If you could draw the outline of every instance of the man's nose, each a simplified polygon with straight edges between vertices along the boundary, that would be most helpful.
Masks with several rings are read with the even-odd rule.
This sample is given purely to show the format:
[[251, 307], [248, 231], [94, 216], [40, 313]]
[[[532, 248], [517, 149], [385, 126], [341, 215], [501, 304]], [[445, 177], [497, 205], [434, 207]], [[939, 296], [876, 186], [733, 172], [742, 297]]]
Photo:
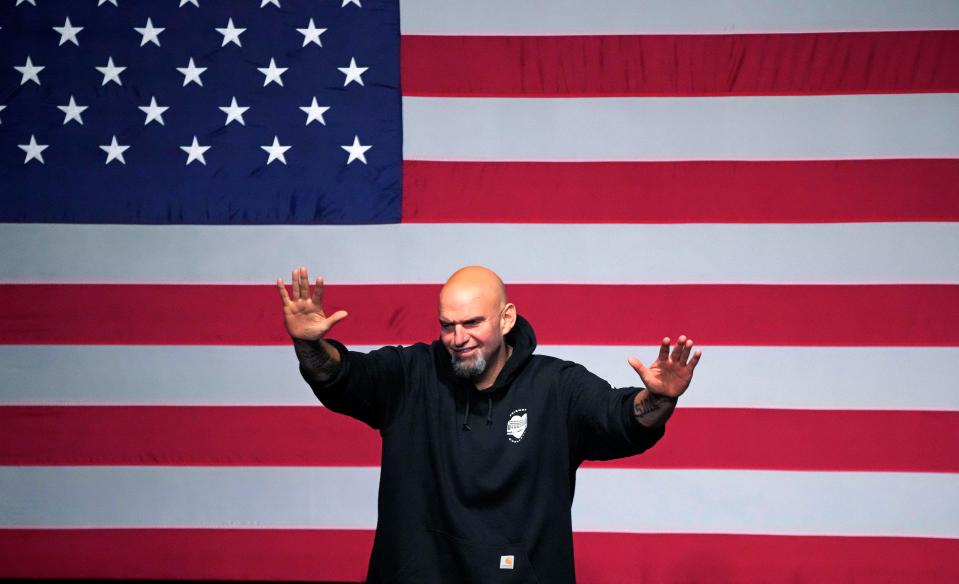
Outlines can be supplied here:
[[453, 339], [454, 345], [459, 346], [465, 344], [468, 340], [468, 336], [466, 333], [464, 328], [460, 325], [455, 325], [454, 330], [454, 335]]

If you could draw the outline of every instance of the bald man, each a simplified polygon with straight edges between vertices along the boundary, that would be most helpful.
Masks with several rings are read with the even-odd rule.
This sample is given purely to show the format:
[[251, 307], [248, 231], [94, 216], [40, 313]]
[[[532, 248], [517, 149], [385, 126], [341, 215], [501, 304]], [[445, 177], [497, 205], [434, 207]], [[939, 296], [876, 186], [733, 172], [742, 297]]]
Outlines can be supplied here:
[[470, 265], [455, 272], [441, 289], [439, 300], [439, 339], [431, 344], [381, 348], [366, 354], [352, 351], [326, 335], [348, 312], [341, 310], [327, 316], [323, 309], [323, 279], [317, 277], [312, 293], [306, 267], [292, 271], [292, 293], [277, 279], [287, 330], [293, 341], [303, 377], [327, 408], [363, 421], [381, 433], [383, 444], [376, 534], [367, 577], [369, 582], [468, 583], [524, 582], [575, 583], [570, 512], [578, 466], [585, 460], [605, 460], [642, 453], [658, 441], [680, 395], [687, 389], [701, 354], [684, 335], [671, 350], [669, 337], [663, 339], [657, 359], [648, 366], [631, 356], [628, 360], [646, 387], [616, 389], [578, 364], [532, 353], [537, 345], [532, 327], [509, 301], [502, 280], [488, 268]]

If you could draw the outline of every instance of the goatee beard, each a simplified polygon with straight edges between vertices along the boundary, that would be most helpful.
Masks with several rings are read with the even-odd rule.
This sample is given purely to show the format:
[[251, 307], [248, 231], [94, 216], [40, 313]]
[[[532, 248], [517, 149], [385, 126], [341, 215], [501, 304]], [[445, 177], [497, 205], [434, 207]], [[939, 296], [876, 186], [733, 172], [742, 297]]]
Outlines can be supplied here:
[[459, 377], [468, 379], [472, 379], [478, 377], [484, 373], [487, 366], [486, 359], [481, 355], [469, 360], [460, 360], [451, 355], [451, 362], [454, 374]]

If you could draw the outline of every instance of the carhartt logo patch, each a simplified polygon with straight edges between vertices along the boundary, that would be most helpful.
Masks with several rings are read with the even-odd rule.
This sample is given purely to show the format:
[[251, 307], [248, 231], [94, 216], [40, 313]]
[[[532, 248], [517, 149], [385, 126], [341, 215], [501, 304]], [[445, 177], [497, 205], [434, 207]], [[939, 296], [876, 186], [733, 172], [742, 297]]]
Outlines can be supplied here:
[[510, 570], [514, 569], [514, 555], [505, 555], [500, 557], [500, 569], [505, 569]]
[[510, 413], [510, 417], [507, 423], [506, 433], [509, 440], [515, 444], [521, 441], [527, 428], [527, 409], [518, 409]]

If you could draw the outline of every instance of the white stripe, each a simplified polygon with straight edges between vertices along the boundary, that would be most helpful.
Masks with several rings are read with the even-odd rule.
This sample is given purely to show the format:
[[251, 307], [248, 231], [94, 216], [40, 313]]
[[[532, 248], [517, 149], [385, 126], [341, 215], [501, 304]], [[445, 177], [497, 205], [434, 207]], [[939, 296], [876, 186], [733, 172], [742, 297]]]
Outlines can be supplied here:
[[959, 156], [959, 94], [864, 94], [856, 95], [699, 97], [679, 98], [471, 98], [403, 97], [404, 158], [409, 160], [472, 161], [603, 161], [859, 159], [864, 158], [951, 158]]
[[656, 470], [583, 469], [579, 471], [573, 515], [575, 529], [590, 531], [819, 535], [871, 535], [957, 538], [959, 530], [959, 474], [830, 472]]
[[401, 29], [404, 34], [467, 35], [569, 35], [592, 34], [736, 34], [778, 32], [809, 32], [952, 29], [959, 28], [959, 4], [952, 0], [806, 0], [800, 2], [770, 2], [766, 0], [608, 0], [598, 3], [575, 0], [483, 0], [401, 0]]
[[897, 223], [839, 224], [741, 224], [601, 225], [507, 224], [407, 224], [376, 226], [163, 226], [0, 224], [0, 282], [182, 283], [235, 283], [269, 285], [279, 277], [289, 280], [291, 268], [306, 265], [332, 283], [440, 283], [462, 265], [481, 264], [495, 269], [507, 283], [531, 282], [554, 283], [959, 283], [959, 265], [952, 250], [959, 249], [959, 223]]
[[[959, 537], [959, 475], [940, 473], [895, 473], [583, 469], [578, 472], [574, 527], [579, 530], [634, 532], [749, 533]], [[309, 528], [368, 529], [375, 527], [378, 468], [223, 467], [1, 467], [0, 474], [0, 527], [77, 527]], [[637, 504], [637, 496], [655, 494], [655, 503]]]
[[[316, 399], [299, 374], [291, 347], [282, 346], [65, 346], [0, 345], [0, 405], [317, 405]], [[691, 389], [682, 399], [681, 407], [732, 407], [794, 409], [904, 410], [959, 411], [959, 392], [955, 391], [955, 380], [959, 378], [959, 348], [763, 347], [703, 347], [704, 356]], [[630, 354], [650, 362], [656, 355], [656, 347], [594, 346], [542, 346], [536, 352], [578, 362], [616, 386], [638, 385], [638, 378], [624, 361]], [[367, 351], [373, 347], [356, 345], [353, 350]]]

